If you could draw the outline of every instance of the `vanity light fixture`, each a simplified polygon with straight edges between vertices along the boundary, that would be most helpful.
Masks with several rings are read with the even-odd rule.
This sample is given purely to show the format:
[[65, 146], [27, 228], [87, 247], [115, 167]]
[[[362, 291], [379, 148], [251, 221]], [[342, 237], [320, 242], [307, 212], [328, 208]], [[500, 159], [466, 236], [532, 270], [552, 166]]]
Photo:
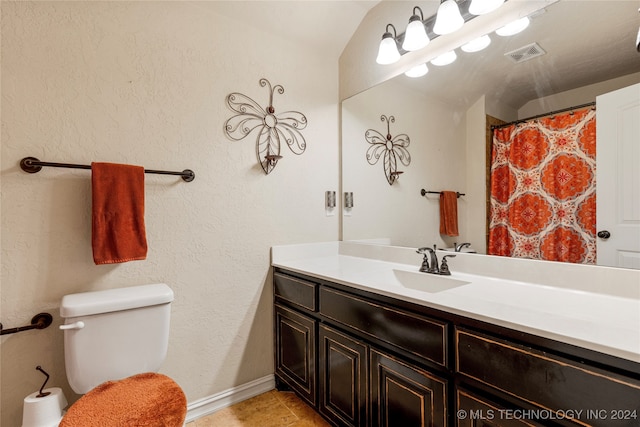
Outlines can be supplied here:
[[455, 51], [451, 50], [453, 51], [450, 51], [440, 55], [432, 60], [431, 61], [432, 64], [438, 66], [443, 66], [448, 65], [454, 62], [457, 58]]
[[530, 20], [528, 17], [523, 17], [504, 26], [495, 31], [497, 35], [504, 36], [511, 36], [519, 33], [525, 29], [529, 26]]
[[[423, 12], [419, 6], [415, 6], [413, 10], [413, 14], [410, 19], [406, 29], [402, 48], [407, 51], [415, 51], [427, 46], [430, 40], [426, 32], [425, 26], [423, 22], [424, 18]], [[419, 11], [420, 15], [415, 12]]]
[[461, 46], [461, 50], [468, 53], [472, 53], [480, 51], [484, 49], [490, 45], [491, 41], [490, 37], [488, 35], [484, 35], [477, 38]]
[[[398, 50], [396, 39], [397, 35], [395, 27], [391, 24], [387, 24], [385, 33], [383, 34], [382, 39], [379, 46], [378, 54], [376, 60], [377, 63], [383, 65], [392, 64], [396, 62], [400, 59], [400, 54]], [[393, 28], [393, 34], [389, 31], [389, 27]]]
[[428, 68], [426, 63], [424, 63], [413, 67], [404, 73], [407, 77], [418, 78], [416, 77], [421, 77], [427, 74], [428, 72]]
[[504, 2], [504, 0], [472, 0], [469, 8], [469, 12], [474, 15], [482, 15], [490, 12], [500, 7]]
[[[430, 41], [442, 35], [449, 34], [461, 28], [467, 22], [482, 14], [486, 14], [499, 8], [506, 0], [441, 0], [436, 14], [425, 18], [422, 9], [418, 6], [414, 7], [408, 24], [404, 33], [398, 35], [395, 27], [392, 23], [387, 24], [385, 31], [380, 42], [376, 62], [383, 65], [396, 63], [405, 53], [421, 49], [428, 45]], [[488, 36], [484, 36], [478, 40], [470, 43], [463, 49], [467, 52], [476, 52], [488, 46], [491, 42]], [[411, 77], [418, 77], [424, 75], [428, 70], [426, 66], [420, 65], [404, 73]], [[445, 65], [455, 60], [455, 53], [451, 52], [443, 58], [434, 60], [433, 64]], [[520, 25], [523, 30], [527, 26], [522, 24], [529, 19], [524, 18]]]
[[461, 28], [465, 22], [461, 15], [459, 7], [455, 0], [443, 0], [440, 5], [437, 12], [436, 21], [433, 29], [434, 33], [441, 35], [449, 34], [454, 32]]

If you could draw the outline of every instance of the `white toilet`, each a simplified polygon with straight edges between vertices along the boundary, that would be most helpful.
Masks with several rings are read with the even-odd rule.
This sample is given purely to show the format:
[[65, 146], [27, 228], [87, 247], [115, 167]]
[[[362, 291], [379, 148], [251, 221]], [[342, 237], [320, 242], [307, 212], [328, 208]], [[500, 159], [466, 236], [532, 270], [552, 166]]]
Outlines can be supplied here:
[[64, 347], [67, 378], [72, 389], [83, 396], [69, 408], [59, 424], [65, 427], [84, 427], [88, 425], [99, 425], [105, 427], [144, 425], [157, 425], [179, 427], [183, 425], [187, 409], [186, 396], [178, 384], [167, 376], [157, 373], [166, 357], [168, 344], [171, 304], [174, 297], [173, 291], [165, 284], [147, 285], [67, 295], [62, 298], [60, 313], [65, 320], [59, 328], [64, 330]]
[[168, 343], [170, 319], [170, 305], [173, 300], [173, 292], [165, 283], [65, 295], [61, 301], [60, 316], [66, 320], [59, 328], [64, 330], [64, 348], [67, 379], [72, 389], [79, 394], [84, 394], [105, 381], [120, 379], [144, 372], [157, 372], [166, 357]]

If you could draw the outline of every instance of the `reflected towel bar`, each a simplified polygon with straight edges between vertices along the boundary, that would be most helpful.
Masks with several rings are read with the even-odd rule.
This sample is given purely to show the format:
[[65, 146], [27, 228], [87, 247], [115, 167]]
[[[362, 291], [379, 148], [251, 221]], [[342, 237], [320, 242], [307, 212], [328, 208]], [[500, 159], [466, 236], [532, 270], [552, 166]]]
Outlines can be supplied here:
[[[426, 196], [426, 194], [440, 194], [443, 192], [441, 191], [428, 191], [424, 189], [421, 189], [421, 194], [422, 196]], [[462, 196], [465, 196], [465, 193], [456, 192], [457, 199], [458, 198]]]
[[[43, 162], [34, 157], [26, 157], [21, 160], [20, 165], [22, 170], [28, 173], [37, 173], [44, 167], [74, 168], [75, 169], [86, 169], [90, 170], [92, 166], [88, 165], [70, 164], [63, 163]], [[193, 181], [195, 178], [195, 174], [191, 169], [186, 169], [181, 172], [154, 170], [145, 169], [143, 172], [151, 174], [172, 175], [181, 176], [184, 181], [189, 182]]]

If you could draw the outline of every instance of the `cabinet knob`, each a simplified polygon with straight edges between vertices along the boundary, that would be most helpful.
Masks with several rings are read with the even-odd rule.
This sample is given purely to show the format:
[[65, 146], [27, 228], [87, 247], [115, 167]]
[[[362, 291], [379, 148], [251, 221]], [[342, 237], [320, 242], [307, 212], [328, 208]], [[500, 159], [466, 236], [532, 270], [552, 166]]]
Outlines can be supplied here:
[[598, 237], [605, 240], [611, 237], [611, 236], [610, 232], [606, 230], [601, 230], [603, 231], [599, 231], [597, 234]]

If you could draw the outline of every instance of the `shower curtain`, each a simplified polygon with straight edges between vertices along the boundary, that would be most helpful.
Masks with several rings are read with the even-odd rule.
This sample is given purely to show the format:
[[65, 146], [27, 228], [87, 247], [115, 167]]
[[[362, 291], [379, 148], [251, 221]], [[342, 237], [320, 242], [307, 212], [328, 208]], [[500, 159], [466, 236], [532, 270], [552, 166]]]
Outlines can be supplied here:
[[595, 112], [592, 107], [533, 120], [494, 129], [491, 171], [490, 219], [488, 253], [494, 255], [593, 264], [596, 260], [596, 213], [595, 180], [596, 133]]

